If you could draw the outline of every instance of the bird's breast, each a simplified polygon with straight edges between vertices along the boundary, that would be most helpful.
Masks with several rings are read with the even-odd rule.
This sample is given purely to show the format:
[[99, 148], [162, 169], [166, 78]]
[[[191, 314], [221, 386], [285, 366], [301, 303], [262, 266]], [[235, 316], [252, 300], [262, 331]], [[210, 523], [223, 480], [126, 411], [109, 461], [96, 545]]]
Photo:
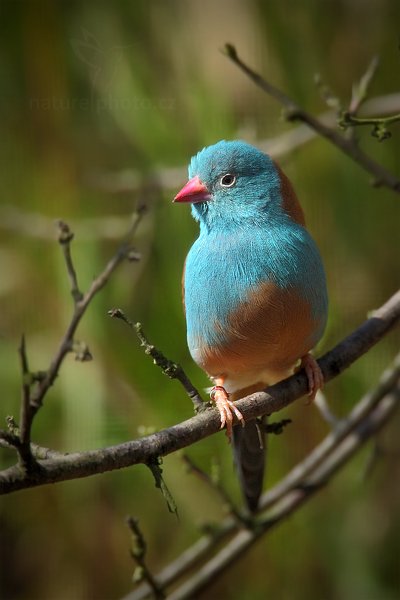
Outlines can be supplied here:
[[[326, 318], [326, 301], [325, 280], [318, 253], [312, 243], [305, 252], [293, 251], [294, 241], [288, 246], [267, 236], [262, 240], [249, 236], [244, 244], [240, 237], [221, 236], [217, 238], [198, 239], [187, 256], [184, 283], [184, 291], [189, 349], [196, 362], [211, 376], [243, 374], [250, 380], [263, 370], [284, 374], [307, 352], [316, 344], [322, 334]], [[311, 268], [313, 272], [311, 277], [305, 275]]]

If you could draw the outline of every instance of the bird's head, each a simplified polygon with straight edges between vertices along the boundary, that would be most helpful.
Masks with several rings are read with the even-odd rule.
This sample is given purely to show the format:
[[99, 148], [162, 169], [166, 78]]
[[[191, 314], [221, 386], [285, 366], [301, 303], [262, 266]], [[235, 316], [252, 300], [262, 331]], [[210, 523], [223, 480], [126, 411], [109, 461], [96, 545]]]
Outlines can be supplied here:
[[176, 196], [174, 201], [192, 203], [192, 213], [195, 219], [200, 221], [200, 225], [208, 230], [215, 228], [229, 228], [237, 226], [244, 226], [250, 222], [255, 224], [273, 219], [282, 213], [280, 188], [281, 184], [278, 170], [271, 158], [256, 148], [242, 141], [221, 141], [213, 145], [205, 148], [192, 158], [189, 168], [189, 181]]

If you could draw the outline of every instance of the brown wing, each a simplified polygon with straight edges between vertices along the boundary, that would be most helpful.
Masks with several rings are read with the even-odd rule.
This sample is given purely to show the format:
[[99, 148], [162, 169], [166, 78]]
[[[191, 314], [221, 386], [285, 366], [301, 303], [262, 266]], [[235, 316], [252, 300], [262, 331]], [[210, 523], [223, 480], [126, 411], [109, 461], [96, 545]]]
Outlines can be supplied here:
[[305, 227], [305, 219], [303, 211], [296, 194], [288, 178], [277, 163], [274, 163], [277, 170], [279, 174], [281, 182], [281, 193], [283, 200], [283, 210], [291, 217], [293, 221]]

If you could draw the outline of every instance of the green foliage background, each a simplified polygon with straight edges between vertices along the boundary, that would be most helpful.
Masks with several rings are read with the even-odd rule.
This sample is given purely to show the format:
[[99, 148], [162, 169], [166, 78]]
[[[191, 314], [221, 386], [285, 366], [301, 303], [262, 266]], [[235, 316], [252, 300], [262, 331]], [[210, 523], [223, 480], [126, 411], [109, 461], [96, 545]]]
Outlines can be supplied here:
[[[1, 418], [19, 412], [20, 376], [16, 350], [21, 332], [26, 333], [31, 370], [46, 368], [66, 325], [72, 308], [65, 269], [51, 221], [60, 217], [72, 223], [76, 233], [73, 251], [82, 289], [87, 287], [116, 247], [115, 227], [122, 232], [135, 205], [145, 199], [150, 208], [136, 239], [143, 256], [141, 263], [124, 265], [89, 310], [77, 336], [88, 343], [96, 360], [82, 364], [69, 358], [36, 421], [33, 438], [40, 444], [66, 451], [101, 447], [136, 437], [148, 428], [163, 428], [191, 416], [191, 405], [179, 385], [166, 379], [143, 353], [129, 330], [106, 316], [108, 308], [119, 306], [135, 320], [141, 321], [148, 336], [167, 356], [180, 362], [200, 388], [208, 382], [188, 356], [180, 296], [180, 279], [184, 256], [197, 231], [186, 207], [172, 206], [170, 200], [186, 179], [184, 166], [195, 151], [220, 139], [242, 138], [255, 144], [293, 128], [282, 119], [279, 106], [260, 92], [219, 51], [226, 41], [234, 44], [243, 58], [316, 114], [326, 109], [312, 79], [317, 71], [345, 103], [374, 54], [379, 53], [382, 62], [370, 92], [373, 96], [399, 91], [399, 39], [400, 5], [396, 0], [227, 1], [76, 1], [4, 1], [0, 2], [1, 212], [0, 342]], [[128, 513], [138, 517], [148, 542], [150, 566], [157, 571], [198, 537], [202, 523], [221, 519], [223, 510], [213, 492], [185, 472], [179, 455], [164, 460], [164, 476], [177, 502], [180, 518], [170, 515], [145, 466], [3, 497], [0, 506], [0, 597], [51, 600], [118, 598], [129, 590], [133, 568], [124, 516]], [[400, 502], [398, 417], [380, 439], [388, 452], [366, 481], [362, 477], [371, 448], [365, 450], [313, 501], [250, 552], [204, 596], [234, 598], [393, 600], [399, 596]], [[371, 188], [368, 175], [324, 141], [317, 138], [280, 161], [294, 184], [326, 264], [331, 302], [329, 327], [319, 351], [334, 345], [399, 286], [399, 197], [387, 190]], [[286, 413], [295, 421], [283, 436], [271, 439], [268, 484], [272, 484], [309, 451], [328, 430], [315, 409], [299, 402]], [[372, 385], [398, 348], [399, 337], [393, 334], [325, 390], [336, 412], [342, 415]], [[191, 448], [190, 455], [209, 471], [217, 462], [225, 485], [239, 502], [230, 452], [222, 433]], [[393, 137], [380, 145], [367, 131], [359, 132], [364, 147], [391, 171], [400, 173], [400, 129], [393, 125]], [[32, 217], [14, 219], [16, 210], [50, 219], [43, 231]], [[98, 218], [108, 232], [107, 240], [95, 232]], [[0, 460], [5, 467], [13, 457], [3, 450]]]

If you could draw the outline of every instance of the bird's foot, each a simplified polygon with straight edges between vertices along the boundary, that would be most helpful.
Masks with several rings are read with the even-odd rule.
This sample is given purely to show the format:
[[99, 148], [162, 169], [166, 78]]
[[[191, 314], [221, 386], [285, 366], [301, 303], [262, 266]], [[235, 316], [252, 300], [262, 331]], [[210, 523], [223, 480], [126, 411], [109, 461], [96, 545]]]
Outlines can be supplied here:
[[223, 386], [219, 385], [215, 385], [211, 390], [210, 395], [211, 400], [213, 401], [220, 414], [221, 423], [220, 428], [222, 429], [226, 425], [226, 434], [230, 442], [232, 436], [233, 418], [233, 414], [241, 423], [243, 427], [245, 425], [244, 418], [241, 412], [236, 407], [233, 402], [229, 399], [229, 395]]
[[307, 353], [306, 355], [302, 357], [299, 369], [304, 368], [308, 379], [308, 384], [309, 390], [308, 395], [310, 399], [310, 402], [314, 400], [318, 390], [322, 389], [324, 384], [324, 378], [320, 367], [316, 360], [311, 353]]

